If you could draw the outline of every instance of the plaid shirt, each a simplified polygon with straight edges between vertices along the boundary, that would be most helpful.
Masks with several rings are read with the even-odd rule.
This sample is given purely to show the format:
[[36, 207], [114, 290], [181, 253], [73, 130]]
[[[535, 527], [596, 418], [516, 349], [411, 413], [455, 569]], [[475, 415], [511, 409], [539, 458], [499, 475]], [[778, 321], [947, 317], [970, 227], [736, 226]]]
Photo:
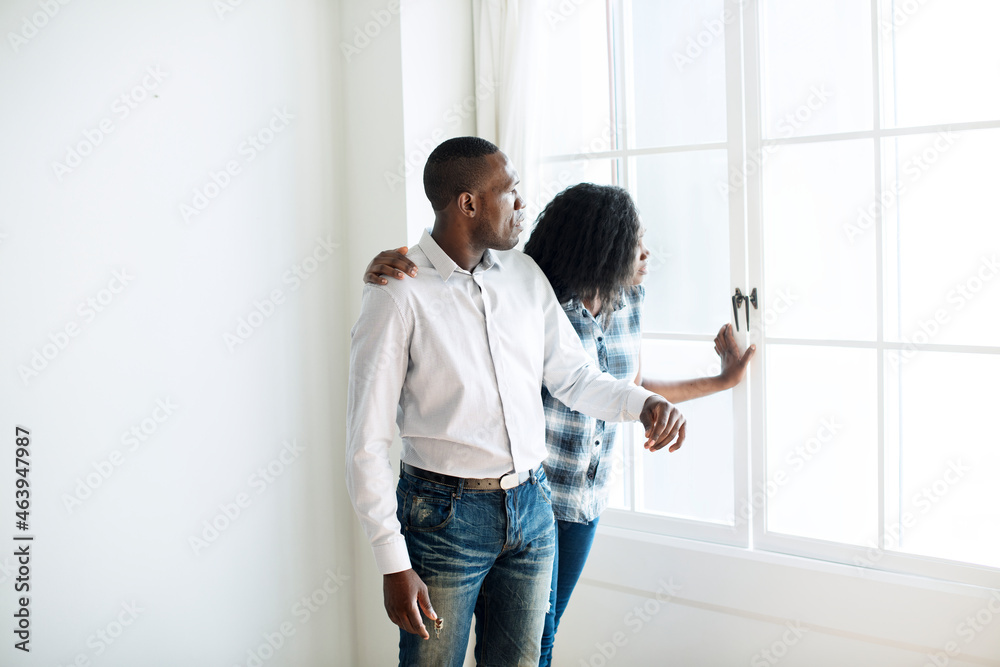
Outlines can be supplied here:
[[[572, 410], [556, 399], [543, 386], [542, 395], [545, 414], [548, 455], [543, 464], [552, 492], [553, 511], [557, 520], [580, 523], [592, 521], [606, 508], [609, 498], [608, 479], [618, 432], [617, 424], [609, 424]], [[623, 306], [612, 312], [602, 311], [596, 320], [577, 298], [562, 304], [584, 347], [602, 369], [620, 379], [635, 377], [637, 373], [641, 340], [641, 310], [645, 292], [641, 285], [625, 292]]]

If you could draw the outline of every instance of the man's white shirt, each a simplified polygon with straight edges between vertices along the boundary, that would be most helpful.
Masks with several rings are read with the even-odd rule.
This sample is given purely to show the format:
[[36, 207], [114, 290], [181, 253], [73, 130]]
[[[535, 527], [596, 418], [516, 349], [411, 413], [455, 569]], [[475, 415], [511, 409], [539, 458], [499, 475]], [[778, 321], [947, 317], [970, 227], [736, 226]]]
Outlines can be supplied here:
[[545, 276], [531, 258], [518, 251], [488, 251], [471, 273], [458, 266], [426, 232], [407, 256], [419, 267], [418, 277], [387, 281], [387, 285], [365, 285], [360, 316], [352, 330], [347, 425], [347, 487], [371, 544], [382, 575], [407, 569], [411, 566], [396, 514], [396, 478], [388, 453], [397, 425], [402, 441], [401, 461], [426, 470], [457, 477], [489, 478], [536, 469], [546, 455], [542, 386], [572, 409], [606, 421], [636, 421], [651, 392], [598, 370], [588, 357]]

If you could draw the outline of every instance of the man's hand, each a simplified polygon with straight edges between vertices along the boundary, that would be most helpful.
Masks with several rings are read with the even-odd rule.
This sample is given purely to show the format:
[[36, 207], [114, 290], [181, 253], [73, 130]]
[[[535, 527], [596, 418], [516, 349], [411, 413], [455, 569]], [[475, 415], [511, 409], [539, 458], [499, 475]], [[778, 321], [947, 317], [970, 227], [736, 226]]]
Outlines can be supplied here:
[[421, 618], [420, 612], [421, 608], [425, 615], [432, 619], [438, 619], [431, 605], [427, 587], [412, 568], [400, 572], [384, 575], [383, 586], [385, 608], [391, 621], [407, 632], [419, 635], [424, 639], [429, 639], [429, 634]]
[[719, 376], [725, 389], [734, 387], [742, 381], [749, 363], [755, 353], [755, 345], [750, 345], [742, 356], [735, 340], [731, 324], [726, 324], [721, 328], [715, 339], [715, 350], [721, 359], [722, 372]]
[[654, 452], [669, 444], [676, 436], [677, 440], [667, 451], [673, 452], [681, 447], [686, 436], [686, 420], [677, 407], [658, 395], [649, 397], [644, 404], [640, 419], [644, 426], [647, 440], [644, 447], [650, 451]]
[[386, 276], [392, 276], [398, 279], [403, 279], [406, 274], [415, 277], [417, 273], [417, 266], [405, 256], [409, 249], [405, 246], [394, 250], [385, 250], [375, 257], [367, 268], [364, 277], [364, 282], [374, 284], [387, 284]]

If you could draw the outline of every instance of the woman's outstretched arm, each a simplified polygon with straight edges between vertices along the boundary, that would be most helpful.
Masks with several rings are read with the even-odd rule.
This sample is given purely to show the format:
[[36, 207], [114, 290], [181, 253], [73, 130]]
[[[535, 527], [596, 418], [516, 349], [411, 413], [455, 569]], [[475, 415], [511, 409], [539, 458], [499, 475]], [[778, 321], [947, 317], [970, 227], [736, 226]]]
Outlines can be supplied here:
[[636, 380], [636, 384], [656, 393], [672, 403], [678, 403], [702, 397], [732, 388], [743, 380], [748, 365], [755, 353], [755, 345], [751, 345], [745, 352], [741, 353], [734, 337], [731, 324], [725, 324], [719, 331], [715, 339], [715, 349], [721, 358], [722, 370], [719, 375], [683, 380], [666, 381], [643, 376], [640, 357], [640, 365]]

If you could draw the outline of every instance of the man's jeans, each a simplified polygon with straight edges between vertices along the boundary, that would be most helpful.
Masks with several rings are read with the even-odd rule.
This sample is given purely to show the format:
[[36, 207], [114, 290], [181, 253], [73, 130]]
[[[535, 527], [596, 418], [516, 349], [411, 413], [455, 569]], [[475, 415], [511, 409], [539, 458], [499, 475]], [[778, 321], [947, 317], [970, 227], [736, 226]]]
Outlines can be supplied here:
[[532, 479], [510, 490], [469, 490], [431, 482], [403, 473], [397, 487], [397, 516], [402, 527], [412, 567], [428, 587], [431, 604], [444, 626], [436, 631], [432, 619], [422, 617], [430, 635], [429, 641], [400, 629], [400, 667], [462, 667], [464, 660], [473, 613], [476, 619], [476, 661], [479, 666], [538, 666], [544, 620], [548, 608], [555, 536], [550, 491], [541, 466]]

